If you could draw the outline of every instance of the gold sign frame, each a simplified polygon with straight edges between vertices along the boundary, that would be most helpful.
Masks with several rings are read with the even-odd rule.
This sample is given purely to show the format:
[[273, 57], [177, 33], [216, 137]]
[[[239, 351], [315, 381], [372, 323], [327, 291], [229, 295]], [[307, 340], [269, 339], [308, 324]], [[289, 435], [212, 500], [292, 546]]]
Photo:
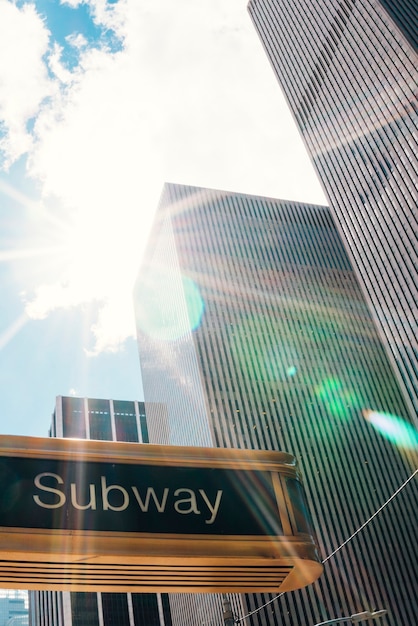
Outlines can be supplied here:
[[[0, 508], [0, 588], [45, 590], [147, 592], [272, 592], [293, 590], [310, 584], [320, 576], [322, 568], [303, 500], [299, 473], [293, 456], [283, 452], [170, 446], [69, 439], [0, 436], [0, 485], [3, 495]], [[138, 532], [131, 524], [124, 487], [111, 476], [139, 475], [146, 471], [150, 475], [166, 476], [167, 485], [178, 473], [182, 478], [172, 513], [165, 526], [162, 493], [166, 503], [171, 496], [168, 487], [152, 500], [157, 491], [150, 488], [147, 509], [138, 491], [136, 497], [143, 510], [153, 512], [151, 524], [161, 524], [155, 531]], [[76, 494], [77, 486], [71, 487], [76, 509], [72, 519], [69, 513], [69, 492], [65, 477], [78, 475], [86, 477], [81, 496]], [[94, 470], [102, 481], [102, 493], [98, 492], [99, 480], [90, 484], [90, 504], [86, 498], [89, 472]], [[182, 532], [165, 532], [174, 518], [186, 526]], [[130, 528], [122, 531], [118, 525], [123, 513]], [[265, 497], [260, 480], [265, 482], [270, 490]], [[96, 517], [99, 522], [94, 530], [88, 527]], [[256, 531], [245, 535], [246, 524]], [[206, 500], [206, 516], [201, 514]], [[108, 530], [108, 520], [116, 527]], [[134, 525], [140, 517], [135, 512]], [[239, 525], [239, 535], [232, 532]], [[194, 492], [201, 498], [198, 505]], [[196, 479], [204, 481], [195, 487]], [[258, 515], [251, 515], [255, 507]]]

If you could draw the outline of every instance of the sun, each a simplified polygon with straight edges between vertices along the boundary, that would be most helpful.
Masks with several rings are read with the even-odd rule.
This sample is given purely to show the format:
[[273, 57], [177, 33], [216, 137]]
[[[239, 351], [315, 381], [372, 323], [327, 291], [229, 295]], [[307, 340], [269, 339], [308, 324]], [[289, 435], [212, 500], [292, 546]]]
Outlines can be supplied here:
[[90, 337], [88, 346], [83, 346], [92, 354], [107, 350], [114, 351], [119, 349], [127, 338], [135, 334], [133, 307], [133, 287], [148, 232], [150, 210], [145, 217], [137, 207], [107, 207], [99, 202], [79, 207], [71, 206], [58, 198], [48, 197], [35, 200], [26, 196], [17, 189], [9, 187], [0, 189], [11, 200], [18, 202], [22, 216], [19, 227], [0, 251], [0, 260], [9, 265], [19, 285], [24, 311], [2, 334], [0, 342], [7, 343], [28, 321], [44, 319], [59, 309], [82, 308], [94, 302], [98, 317], [90, 320]]

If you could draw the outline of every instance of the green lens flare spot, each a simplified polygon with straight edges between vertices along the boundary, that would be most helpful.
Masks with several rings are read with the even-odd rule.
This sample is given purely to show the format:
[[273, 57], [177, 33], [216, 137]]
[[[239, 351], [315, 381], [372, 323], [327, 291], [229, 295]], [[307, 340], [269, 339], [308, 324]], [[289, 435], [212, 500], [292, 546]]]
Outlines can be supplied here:
[[418, 431], [411, 424], [401, 417], [387, 413], [369, 410], [365, 410], [363, 413], [364, 418], [383, 436], [392, 443], [401, 448], [412, 450], [418, 449]]
[[173, 341], [185, 336], [194, 330], [199, 326], [204, 310], [204, 303], [196, 283], [191, 279], [174, 272], [165, 272], [161, 271], [152, 273], [139, 295], [141, 301], [137, 308], [137, 322], [139, 329], [150, 337], [158, 340]]
[[336, 378], [328, 378], [323, 381], [321, 385], [317, 387], [315, 391], [316, 395], [325, 405], [331, 415], [340, 419], [346, 420], [351, 417], [351, 408], [359, 408], [357, 399], [353, 390], [346, 387], [340, 379]]
[[183, 290], [186, 303], [190, 329], [192, 330], [196, 330], [200, 324], [204, 309], [204, 303], [199, 290], [195, 282], [187, 277], [182, 277]]

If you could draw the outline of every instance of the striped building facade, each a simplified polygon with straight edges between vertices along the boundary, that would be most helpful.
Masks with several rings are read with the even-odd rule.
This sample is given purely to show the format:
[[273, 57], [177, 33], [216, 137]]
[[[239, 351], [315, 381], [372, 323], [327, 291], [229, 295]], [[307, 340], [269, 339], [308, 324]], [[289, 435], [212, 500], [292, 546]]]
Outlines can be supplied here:
[[249, 0], [248, 9], [326, 193], [331, 211], [338, 224], [365, 293], [377, 319], [395, 367], [406, 388], [414, 420], [418, 411], [418, 212], [418, 4], [413, 0]]
[[[166, 184], [138, 279], [135, 300], [138, 341], [145, 400], [167, 405], [167, 422], [162, 443], [279, 450], [293, 453], [299, 460], [323, 559], [344, 543], [393, 493], [409, 477], [416, 462], [418, 439], [410, 423], [409, 409], [329, 209], [325, 207], [219, 191]], [[405, 626], [418, 622], [418, 607], [414, 599], [418, 577], [417, 492], [409, 486], [364, 530], [326, 562], [324, 575], [311, 587], [285, 595], [244, 620], [249, 626], [310, 624], [364, 610], [388, 609], [387, 625]], [[219, 597], [170, 596], [173, 626], [218, 626], [221, 618]], [[234, 598], [234, 610], [241, 619], [271, 599], [261, 594]], [[404, 437], [389, 438], [397, 427]]]
[[[30, 626], [172, 626], [167, 594], [142, 593], [78, 592], [29, 591]], [[56, 401], [56, 405], [49, 436], [115, 441], [149, 443], [148, 421], [150, 414], [159, 434], [163, 432], [164, 426], [157, 427], [164, 423], [164, 407], [158, 404], [149, 406], [142, 402], [70, 397], [59, 397]]]

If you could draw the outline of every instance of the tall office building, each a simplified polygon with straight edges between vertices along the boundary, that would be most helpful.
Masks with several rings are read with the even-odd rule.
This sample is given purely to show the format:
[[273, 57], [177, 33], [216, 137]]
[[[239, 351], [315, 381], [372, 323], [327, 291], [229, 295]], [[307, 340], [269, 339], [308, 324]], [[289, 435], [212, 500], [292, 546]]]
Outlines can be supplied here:
[[393, 361], [405, 385], [415, 418], [418, 411], [418, 281], [417, 277], [418, 255], [418, 4], [413, 0], [249, 0], [248, 9], [323, 185], [332, 212], [348, 247], [364, 291], [372, 306]]
[[[294, 454], [299, 460], [323, 559], [344, 543], [393, 493], [411, 475], [418, 444], [417, 434], [411, 426], [406, 402], [328, 207], [324, 207], [170, 184], [165, 186], [137, 282], [135, 302], [139, 350], [146, 402], [163, 402], [167, 407], [166, 443], [280, 450]], [[326, 562], [324, 575], [311, 587], [288, 594], [247, 618], [248, 625], [290, 626], [309, 624], [367, 609], [389, 609], [386, 625], [406, 626], [418, 622], [416, 591], [418, 569], [417, 492], [408, 485], [368, 526]], [[219, 626], [220, 599], [216, 597], [169, 596], [174, 626]], [[260, 594], [241, 596], [235, 605], [241, 617], [263, 605], [270, 597]]]
[[[171, 626], [171, 620], [167, 594], [144, 593], [76, 592], [30, 591], [30, 626]], [[147, 419], [151, 414], [159, 433], [164, 433], [164, 408], [160, 404], [146, 405], [142, 402], [69, 397], [58, 397], [50, 431], [51, 437], [66, 437], [115, 441], [148, 443], [149, 437]]]
[[14, 590], [2, 590], [0, 597], [0, 626], [28, 626], [28, 601], [27, 592]]

